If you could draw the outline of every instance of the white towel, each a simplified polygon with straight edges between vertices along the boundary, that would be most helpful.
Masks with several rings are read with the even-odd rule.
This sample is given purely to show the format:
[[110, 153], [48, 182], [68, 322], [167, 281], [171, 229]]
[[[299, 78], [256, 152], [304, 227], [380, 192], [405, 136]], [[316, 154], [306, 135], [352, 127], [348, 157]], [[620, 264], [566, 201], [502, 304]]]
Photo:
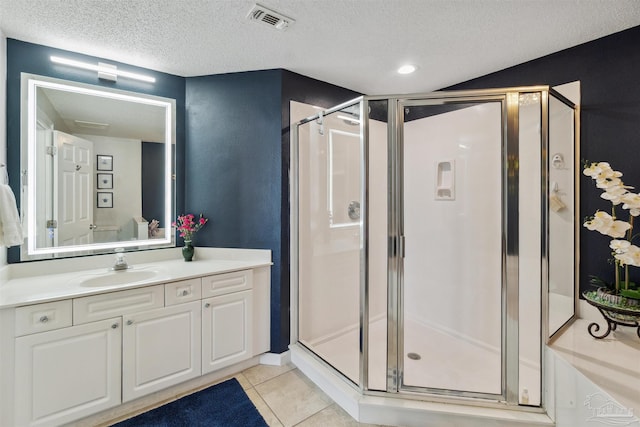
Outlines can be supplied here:
[[9, 247], [23, 244], [23, 233], [19, 215], [17, 209], [16, 200], [11, 188], [7, 185], [2, 184], [0, 187], [0, 246], [5, 246]]

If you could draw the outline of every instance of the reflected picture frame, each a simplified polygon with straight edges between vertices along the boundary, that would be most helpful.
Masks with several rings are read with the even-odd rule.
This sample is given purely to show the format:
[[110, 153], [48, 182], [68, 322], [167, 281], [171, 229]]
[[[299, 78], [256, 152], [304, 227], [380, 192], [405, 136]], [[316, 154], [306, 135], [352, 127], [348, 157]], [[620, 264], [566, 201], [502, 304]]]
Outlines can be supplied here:
[[113, 208], [113, 193], [111, 192], [97, 192], [97, 208]]
[[109, 173], [98, 173], [97, 176], [97, 189], [113, 189], [113, 174]]
[[113, 156], [109, 155], [102, 155], [98, 154], [97, 157], [96, 169], [100, 171], [113, 171]]

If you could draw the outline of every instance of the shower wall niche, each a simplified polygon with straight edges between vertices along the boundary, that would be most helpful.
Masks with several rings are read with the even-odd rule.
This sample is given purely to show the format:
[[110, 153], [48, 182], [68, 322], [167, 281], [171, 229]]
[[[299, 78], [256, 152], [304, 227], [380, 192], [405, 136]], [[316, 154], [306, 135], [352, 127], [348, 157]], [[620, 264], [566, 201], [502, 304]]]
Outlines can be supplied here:
[[350, 384], [361, 395], [472, 403], [486, 406], [544, 410], [542, 350], [549, 337], [575, 316], [576, 178], [577, 106], [555, 90], [541, 86], [390, 97], [363, 97], [320, 113], [300, 104], [291, 109], [307, 119], [298, 122], [292, 145], [292, 347], [294, 358], [310, 356]]

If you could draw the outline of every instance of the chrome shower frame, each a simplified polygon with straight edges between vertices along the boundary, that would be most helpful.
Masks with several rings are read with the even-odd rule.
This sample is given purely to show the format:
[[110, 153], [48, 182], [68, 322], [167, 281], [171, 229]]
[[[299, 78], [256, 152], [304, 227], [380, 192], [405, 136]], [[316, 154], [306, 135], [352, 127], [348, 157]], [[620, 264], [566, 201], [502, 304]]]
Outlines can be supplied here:
[[[575, 319], [577, 307], [579, 213], [578, 209], [579, 179], [579, 106], [547, 85], [480, 90], [442, 91], [425, 94], [359, 97], [292, 124], [291, 159], [290, 165], [291, 255], [291, 343], [301, 348], [361, 394], [376, 396], [443, 402], [454, 402], [487, 407], [506, 408], [534, 412], [545, 412], [544, 389], [545, 370], [544, 346]], [[403, 196], [402, 169], [403, 115], [405, 106], [470, 102], [500, 102], [502, 110], [502, 165], [502, 255], [502, 379], [501, 394], [496, 394], [402, 386], [398, 379], [402, 373], [402, 364], [398, 352], [403, 346], [402, 322], [403, 298], [402, 258], [404, 253], [404, 239], [402, 227], [402, 204]], [[360, 107], [361, 187], [360, 256], [360, 326], [359, 381], [353, 382], [298, 340], [299, 276], [299, 145], [298, 130], [300, 126], [356, 104]], [[541, 179], [540, 233], [541, 239], [540, 375], [542, 399], [540, 407], [519, 404], [519, 288], [518, 265], [519, 261], [518, 202], [519, 94], [533, 92], [541, 93], [541, 145], [540, 149]], [[574, 180], [574, 290], [573, 313], [558, 331], [549, 331], [549, 268], [549, 208], [548, 204], [549, 184], [549, 97], [555, 98], [573, 110]], [[370, 125], [368, 112], [371, 101], [387, 101], [388, 186], [387, 307], [387, 391], [369, 390], [369, 289], [368, 285], [369, 247], [369, 197], [368, 186]]]

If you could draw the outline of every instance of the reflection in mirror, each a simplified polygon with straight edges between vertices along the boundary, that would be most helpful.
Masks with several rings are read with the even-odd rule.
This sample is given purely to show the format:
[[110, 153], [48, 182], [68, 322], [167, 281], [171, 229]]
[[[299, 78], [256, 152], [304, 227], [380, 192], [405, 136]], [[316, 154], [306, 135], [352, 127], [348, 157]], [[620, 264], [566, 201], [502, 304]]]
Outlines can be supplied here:
[[27, 246], [23, 246], [22, 259], [37, 259], [58, 254], [74, 255], [104, 252], [117, 247], [136, 249], [171, 246], [174, 242], [171, 230], [173, 196], [172, 192], [173, 148], [175, 141], [175, 101], [171, 99], [117, 90], [22, 73], [22, 133], [21, 158], [23, 174], [22, 207], [28, 230]]

